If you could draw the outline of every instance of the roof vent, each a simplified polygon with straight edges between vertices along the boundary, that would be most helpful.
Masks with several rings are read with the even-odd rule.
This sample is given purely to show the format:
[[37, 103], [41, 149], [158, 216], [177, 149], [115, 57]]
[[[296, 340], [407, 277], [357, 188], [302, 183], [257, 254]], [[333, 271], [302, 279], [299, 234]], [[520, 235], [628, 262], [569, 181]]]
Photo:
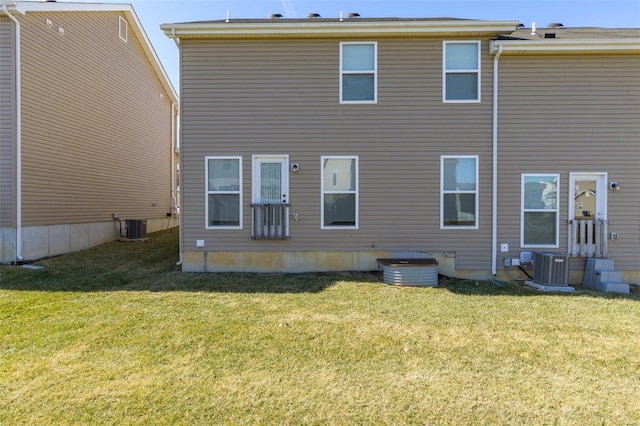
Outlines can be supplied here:
[[565, 26], [561, 23], [550, 23], [546, 26], [548, 26], [548, 28], [562, 28]]
[[554, 33], [545, 33], [544, 36], [545, 40], [546, 39], [556, 38], [556, 34]]
[[309, 13], [308, 15], [307, 13], [307, 18], [312, 19], [316, 19], [321, 17], [321, 15], [317, 13]]
[[270, 19], [274, 19], [275, 20], [279, 19], [283, 17], [283, 15], [279, 13], [273, 13], [269, 15]]
[[352, 12], [352, 13], [347, 14], [348, 18], [352, 19], [360, 17], [360, 14], [356, 12]]

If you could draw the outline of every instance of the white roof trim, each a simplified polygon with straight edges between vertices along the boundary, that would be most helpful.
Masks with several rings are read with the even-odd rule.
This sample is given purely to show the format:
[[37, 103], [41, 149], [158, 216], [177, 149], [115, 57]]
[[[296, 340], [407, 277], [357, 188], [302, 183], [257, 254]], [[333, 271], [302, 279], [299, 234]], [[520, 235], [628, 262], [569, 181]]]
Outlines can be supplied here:
[[23, 14], [27, 12], [59, 12], [82, 11], [123, 11], [127, 9], [131, 9], [131, 5], [127, 4], [109, 3], [88, 3], [48, 2], [44, 1], [36, 2], [32, 1], [28, 2], [15, 1], [17, 2], [10, 2], [15, 4], [15, 9]]
[[546, 54], [640, 54], [640, 39], [636, 38], [630, 38], [626, 39], [580, 39], [576, 40], [558, 39], [524, 40], [495, 40], [490, 43], [490, 54], [496, 54], [498, 49], [502, 48], [502, 55], [521, 55]]
[[345, 37], [350, 36], [401, 36], [426, 35], [475, 36], [481, 34], [494, 35], [502, 33], [509, 33], [515, 30], [519, 21], [442, 20], [437, 20], [359, 21], [333, 21], [322, 22], [297, 20], [293, 22], [236, 22], [232, 20], [228, 23], [219, 21], [166, 24], [160, 26], [168, 37], [186, 38], [269, 37], [315, 37], [320, 35]]
[[178, 96], [176, 92], [140, 22], [131, 4], [102, 3], [73, 3], [51, 2], [0, 2], [0, 4], [7, 4], [8, 9], [16, 11], [24, 15], [29, 12], [122, 12], [131, 23], [130, 28], [141, 42], [142, 47], [161, 83], [170, 96], [173, 103], [178, 104]]

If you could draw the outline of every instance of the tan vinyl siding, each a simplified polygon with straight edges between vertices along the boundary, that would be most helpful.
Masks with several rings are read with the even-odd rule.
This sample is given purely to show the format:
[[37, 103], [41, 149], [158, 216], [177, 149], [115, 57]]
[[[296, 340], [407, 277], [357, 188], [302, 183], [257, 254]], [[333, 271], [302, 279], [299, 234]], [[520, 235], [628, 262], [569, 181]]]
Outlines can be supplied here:
[[[520, 243], [520, 173], [560, 173], [560, 248], [552, 251], [567, 252], [567, 224], [569, 172], [607, 172], [609, 181], [619, 181], [623, 187], [621, 191], [608, 191], [608, 208], [609, 232], [619, 232], [620, 239], [609, 242], [609, 256], [615, 260], [617, 270], [637, 269], [640, 254], [640, 199], [637, 195], [640, 191], [640, 57], [636, 55], [617, 56], [553, 57], [504, 57], [500, 59], [500, 110], [499, 143], [500, 149], [499, 172], [500, 177], [499, 240], [517, 249]], [[574, 260], [574, 269], [584, 267], [584, 262]]]
[[[171, 210], [171, 100], [162, 86], [129, 24], [128, 42], [121, 41], [118, 31], [120, 14], [116, 12], [39, 12], [20, 17], [23, 28], [23, 222], [25, 226], [109, 221], [114, 211], [122, 218], [147, 219], [165, 217]], [[51, 20], [53, 27], [46, 25], [45, 19]], [[59, 27], [64, 28], [64, 35], [60, 34]]]
[[[488, 56], [488, 41], [482, 41], [482, 103], [442, 104], [442, 39], [365, 39], [378, 42], [378, 103], [371, 105], [340, 105], [339, 100], [339, 40], [272, 41], [208, 41], [184, 40], [182, 46], [182, 155], [183, 169], [182, 184], [184, 249], [194, 251], [196, 239], [205, 239], [207, 250], [292, 251], [370, 251], [383, 250], [458, 251], [458, 268], [490, 270], [491, 228], [491, 208], [492, 58]], [[289, 154], [291, 162], [299, 163], [301, 171], [290, 175], [291, 212], [300, 214], [300, 222], [291, 222], [290, 241], [251, 241], [251, 158], [252, 154]], [[440, 155], [479, 155], [479, 230], [440, 230]], [[359, 159], [359, 230], [320, 230], [320, 159], [321, 155], [357, 155]], [[204, 158], [209, 155], [243, 155], [243, 199], [244, 213], [242, 230], [205, 230]]]
[[15, 118], [13, 105], [14, 101], [14, 26], [8, 18], [0, 16], [0, 227], [10, 227], [14, 225], [13, 214], [14, 158], [14, 151], [13, 147], [15, 132], [14, 124]]

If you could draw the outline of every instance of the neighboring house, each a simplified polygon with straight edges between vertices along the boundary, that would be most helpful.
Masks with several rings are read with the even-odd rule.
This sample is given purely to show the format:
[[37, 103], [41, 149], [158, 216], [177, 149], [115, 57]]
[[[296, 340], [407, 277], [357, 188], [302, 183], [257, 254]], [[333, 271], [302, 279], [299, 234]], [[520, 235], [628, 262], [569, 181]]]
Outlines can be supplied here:
[[83, 249], [120, 238], [120, 223], [113, 218], [115, 212], [121, 220], [124, 235], [125, 219], [146, 220], [147, 233], [177, 225], [176, 154], [178, 98], [131, 6], [118, 4], [38, 2], [0, 2], [0, 260], [4, 263], [27, 261]]
[[[165, 24], [160, 28], [179, 45], [181, 64], [182, 261], [184, 271], [302, 272], [307, 271], [375, 270], [377, 257], [436, 257], [442, 274], [459, 277], [506, 277], [503, 258], [519, 258], [521, 251], [571, 253], [571, 283], [581, 282], [586, 256], [610, 256], [627, 281], [640, 283], [640, 30], [566, 29], [520, 30], [517, 21], [488, 21], [445, 19], [320, 19], [237, 20]], [[591, 205], [580, 198], [587, 189], [597, 201]]]

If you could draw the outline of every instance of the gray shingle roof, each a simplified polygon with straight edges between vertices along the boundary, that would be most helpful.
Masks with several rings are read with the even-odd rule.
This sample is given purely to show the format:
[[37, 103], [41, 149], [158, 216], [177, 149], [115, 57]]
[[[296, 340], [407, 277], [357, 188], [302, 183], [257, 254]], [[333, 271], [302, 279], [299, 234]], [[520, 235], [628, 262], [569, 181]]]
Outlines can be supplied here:
[[522, 39], [531, 40], [544, 39], [546, 34], [554, 34], [556, 39], [574, 40], [589, 39], [593, 40], [606, 39], [640, 38], [640, 28], [609, 28], [587, 27], [563, 27], [561, 28], [537, 28], [537, 35], [531, 35], [531, 28], [522, 28], [513, 32], [508, 36], [518, 39]]

